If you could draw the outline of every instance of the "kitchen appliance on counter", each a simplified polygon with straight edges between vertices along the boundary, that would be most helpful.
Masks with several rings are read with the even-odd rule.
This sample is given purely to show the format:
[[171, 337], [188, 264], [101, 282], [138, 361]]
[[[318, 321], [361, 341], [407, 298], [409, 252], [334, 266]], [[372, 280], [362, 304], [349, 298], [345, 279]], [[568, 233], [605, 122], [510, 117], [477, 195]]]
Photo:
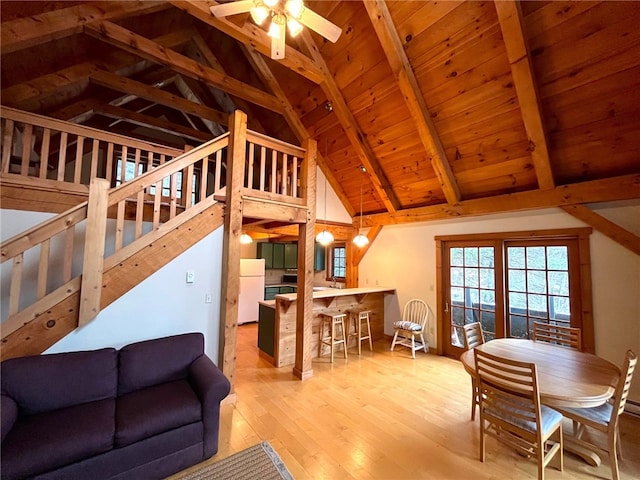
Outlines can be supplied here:
[[292, 283], [297, 284], [298, 275], [296, 274], [283, 274], [282, 277], [282, 283]]
[[238, 307], [238, 324], [242, 324], [252, 322], [257, 322], [259, 317], [259, 306], [258, 302], [264, 300], [265, 282], [265, 259], [240, 259], [240, 287]]

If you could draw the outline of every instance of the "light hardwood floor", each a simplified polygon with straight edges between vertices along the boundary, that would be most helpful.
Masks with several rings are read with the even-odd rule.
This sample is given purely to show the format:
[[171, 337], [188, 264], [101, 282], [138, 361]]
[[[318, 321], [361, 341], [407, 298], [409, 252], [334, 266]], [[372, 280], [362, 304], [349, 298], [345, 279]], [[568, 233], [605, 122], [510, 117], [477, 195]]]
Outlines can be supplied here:
[[[487, 439], [487, 457], [484, 464], [479, 461], [479, 425], [470, 420], [471, 380], [458, 361], [421, 352], [412, 360], [409, 350], [401, 347], [390, 353], [388, 341], [375, 342], [373, 354], [365, 347], [361, 358], [351, 353], [347, 361], [338, 357], [332, 366], [327, 360], [314, 361], [314, 376], [303, 383], [293, 377], [290, 366], [278, 369], [259, 358], [256, 345], [257, 324], [239, 326], [237, 362], [236, 406], [226, 405], [222, 408], [219, 452], [208, 462], [217, 461], [263, 440], [269, 441], [297, 480], [310, 479], [500, 479], [538, 478], [535, 460], [525, 459], [492, 438]], [[640, 479], [640, 419], [624, 414], [621, 431], [624, 460], [620, 461], [621, 479]], [[566, 452], [564, 474], [548, 466], [544, 473], [548, 479], [611, 479], [608, 460], [597, 469]], [[572, 427], [567, 422], [565, 432]]]

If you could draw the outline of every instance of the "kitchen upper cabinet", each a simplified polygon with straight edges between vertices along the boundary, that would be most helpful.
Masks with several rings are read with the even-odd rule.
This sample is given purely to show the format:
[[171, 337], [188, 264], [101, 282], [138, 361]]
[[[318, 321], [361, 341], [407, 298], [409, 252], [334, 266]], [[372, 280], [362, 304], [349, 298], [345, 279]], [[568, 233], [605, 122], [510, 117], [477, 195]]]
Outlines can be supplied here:
[[261, 242], [257, 244], [257, 257], [265, 260], [265, 269], [274, 269], [274, 254], [273, 243], [267, 242]]
[[284, 269], [297, 269], [297, 261], [298, 245], [295, 243], [284, 243]]
[[326, 247], [316, 242], [314, 250], [314, 271], [321, 271], [325, 270]]

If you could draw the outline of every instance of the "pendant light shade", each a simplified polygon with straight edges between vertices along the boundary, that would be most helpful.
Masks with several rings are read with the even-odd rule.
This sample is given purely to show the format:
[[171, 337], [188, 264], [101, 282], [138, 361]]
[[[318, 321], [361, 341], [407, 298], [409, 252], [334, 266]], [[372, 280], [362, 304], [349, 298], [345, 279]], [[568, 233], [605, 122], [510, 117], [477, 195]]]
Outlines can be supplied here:
[[316, 241], [322, 245], [325, 246], [331, 244], [334, 240], [333, 234], [325, 229], [318, 233], [316, 237]]
[[240, 243], [243, 244], [249, 244], [253, 243], [253, 240], [251, 236], [245, 233], [242, 233], [240, 237]]

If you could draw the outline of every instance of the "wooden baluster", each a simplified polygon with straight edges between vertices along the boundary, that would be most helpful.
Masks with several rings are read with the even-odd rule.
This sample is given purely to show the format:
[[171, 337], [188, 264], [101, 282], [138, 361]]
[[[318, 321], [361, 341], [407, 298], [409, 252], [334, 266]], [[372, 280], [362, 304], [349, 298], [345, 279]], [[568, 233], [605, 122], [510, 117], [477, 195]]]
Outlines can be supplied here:
[[282, 175], [281, 173], [282, 181], [282, 187], [281, 192], [283, 195], [287, 195], [288, 189], [288, 183], [289, 179], [288, 170], [288, 158], [287, 154], [283, 154], [282, 159], [283, 157], [282, 164]]
[[9, 173], [10, 159], [13, 147], [14, 124], [13, 120], [8, 119], [4, 121], [4, 130], [2, 138], [3, 142], [2, 147], [2, 173]]
[[80, 184], [81, 178], [82, 163], [83, 151], [85, 136], [77, 136], [77, 143], [75, 160], [74, 183], [76, 184]]
[[65, 132], [61, 132], [60, 139], [60, 146], [58, 162], [57, 168], [58, 170], [57, 181], [64, 181], [65, 172], [66, 164], [66, 154], [68, 138], [68, 134]]
[[90, 176], [90, 180], [97, 177], [97, 173], [99, 157], [99, 148], [100, 144], [99, 140], [95, 139], [94, 138], [93, 143], [91, 161]]
[[255, 144], [250, 142], [249, 145], [248, 154], [247, 179], [247, 183], [246, 188], [253, 189], [253, 178], [254, 154]]
[[120, 176], [120, 184], [124, 183], [126, 180], [126, 169], [128, 150], [127, 146], [123, 145], [121, 149], [121, 155]]
[[141, 238], [142, 234], [142, 226], [144, 214], [144, 190], [142, 189], [137, 192], [136, 206], [135, 229], [135, 239]]
[[199, 201], [203, 201], [207, 196], [208, 171], [209, 161], [209, 157], [205, 157], [202, 161], [201, 173], [200, 182], [200, 196]]
[[294, 156], [293, 158], [292, 175], [292, 182], [291, 195], [296, 198], [298, 197], [298, 158]]
[[277, 175], [277, 151], [272, 149], [271, 175], [271, 186], [270, 191], [273, 193], [277, 193], [276, 187]]
[[45, 239], [40, 245], [40, 255], [38, 267], [37, 288], [37, 299], [41, 299], [46, 295], [47, 291], [47, 279], [49, 264], [50, 239]]
[[141, 150], [136, 148], [134, 158], [134, 168], [133, 179], [137, 178], [140, 175], [139, 170], [141, 155]]
[[177, 173], [173, 173], [170, 178], [170, 207], [169, 218], [172, 219], [176, 216], [177, 198]]
[[73, 255], [73, 251], [75, 230], [75, 226], [71, 226], [67, 228], [64, 234], [65, 238], [64, 239], [63, 266], [63, 282], [65, 283], [70, 281], [72, 277]]
[[29, 176], [29, 165], [31, 154], [31, 141], [33, 137], [33, 126], [30, 124], [25, 124], [23, 133], [22, 142], [23, 142], [22, 147], [21, 170], [21, 175], [25, 176]]
[[192, 163], [188, 165], [186, 173], [186, 181], [183, 182], [184, 187], [182, 192], [183, 198], [183, 203], [185, 210], [191, 207], [192, 205], [193, 181], [194, 164]]
[[115, 246], [114, 253], [118, 251], [122, 248], [123, 244], [124, 224], [125, 205], [126, 201], [122, 200], [123, 201], [118, 202], [117, 210], [116, 225], [115, 242]]
[[9, 316], [16, 314], [19, 310], [21, 286], [23, 263], [23, 252], [14, 257], [13, 263], [9, 301]]
[[110, 142], [107, 145], [107, 150], [105, 178], [109, 182], [110, 186], [115, 184], [112, 182], [113, 170], [113, 166], [114, 144]]
[[221, 179], [222, 156], [222, 149], [216, 152], [215, 170], [214, 183], [214, 192], [218, 191], [222, 188]]
[[47, 179], [47, 171], [49, 155], [50, 147], [50, 133], [51, 133], [49, 128], [44, 128], [43, 133], [41, 149], [40, 156], [40, 165], [39, 178], [43, 179]]
[[260, 178], [259, 191], [265, 191], [266, 164], [266, 149], [264, 146], [260, 146]]
[[154, 199], [153, 222], [153, 229], [155, 230], [159, 227], [160, 219], [161, 201], [163, 180], [162, 179], [155, 183]]

